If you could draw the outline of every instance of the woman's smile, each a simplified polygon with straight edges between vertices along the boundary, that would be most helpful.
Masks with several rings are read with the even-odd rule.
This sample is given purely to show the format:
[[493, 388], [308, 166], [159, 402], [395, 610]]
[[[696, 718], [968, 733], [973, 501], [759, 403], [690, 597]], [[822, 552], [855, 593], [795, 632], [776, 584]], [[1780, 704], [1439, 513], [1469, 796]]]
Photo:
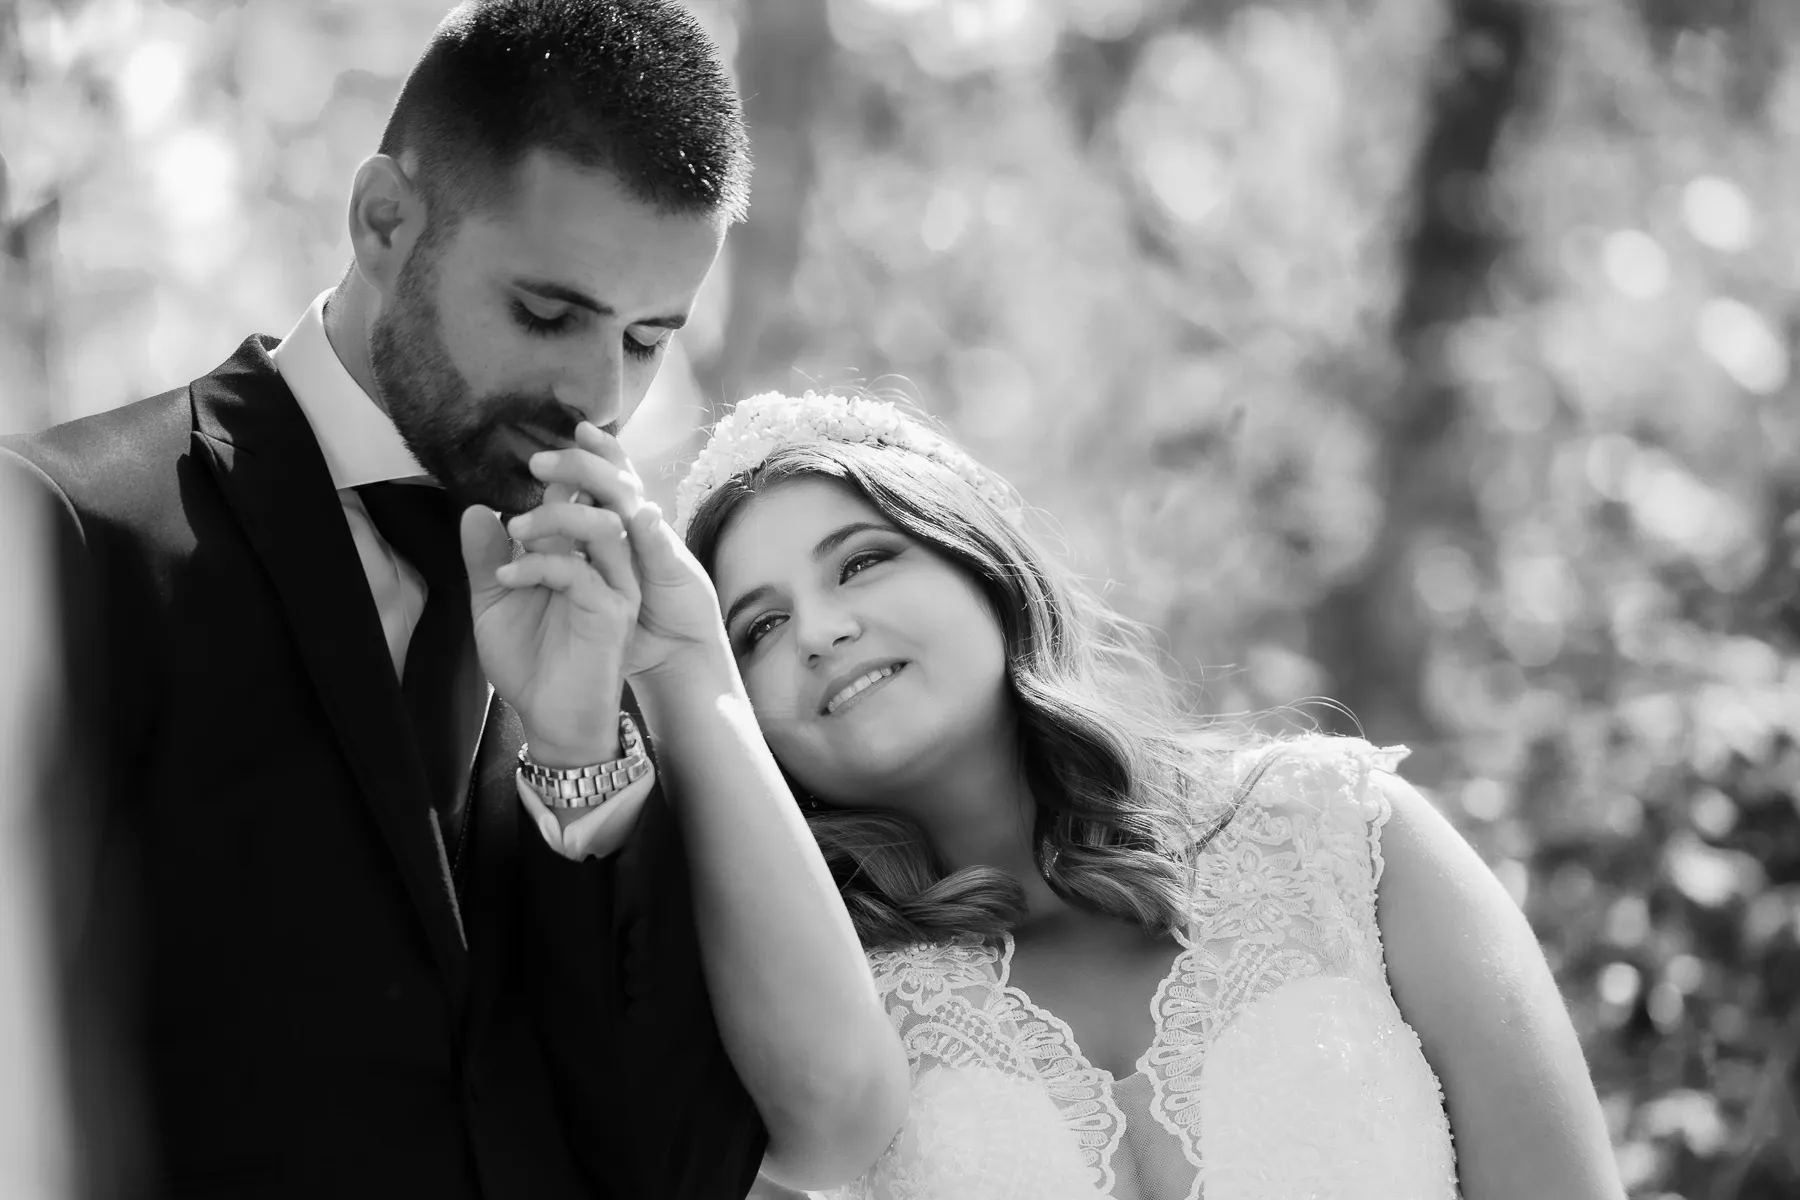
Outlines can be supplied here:
[[822, 710], [824, 716], [835, 716], [862, 700], [872, 692], [880, 689], [901, 672], [907, 664], [903, 661], [877, 668], [858, 674], [847, 683], [829, 687], [827, 693], [829, 697]]

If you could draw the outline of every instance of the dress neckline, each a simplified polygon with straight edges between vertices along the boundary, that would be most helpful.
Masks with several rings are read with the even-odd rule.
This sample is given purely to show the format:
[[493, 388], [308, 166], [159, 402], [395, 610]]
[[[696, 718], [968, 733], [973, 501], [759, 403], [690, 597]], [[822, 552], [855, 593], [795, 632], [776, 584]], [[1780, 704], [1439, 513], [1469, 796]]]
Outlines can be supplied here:
[[1164, 1040], [1165, 1028], [1163, 1017], [1164, 1002], [1168, 990], [1181, 976], [1187, 957], [1194, 952], [1193, 942], [1178, 931], [1176, 937], [1181, 948], [1151, 995], [1149, 1005], [1153, 1026], [1152, 1040], [1134, 1060], [1134, 1072], [1121, 1077], [1093, 1063], [1081, 1048], [1070, 1026], [1051, 1010], [1038, 1004], [1022, 989], [1011, 983], [1011, 972], [1016, 943], [1014, 936], [1009, 929], [1001, 934], [1001, 955], [997, 965], [999, 986], [1003, 995], [1010, 998], [1024, 1010], [1044, 1021], [1055, 1033], [1062, 1046], [1080, 1070], [1104, 1077], [1111, 1085], [1141, 1076], [1152, 1080], [1151, 1057]]

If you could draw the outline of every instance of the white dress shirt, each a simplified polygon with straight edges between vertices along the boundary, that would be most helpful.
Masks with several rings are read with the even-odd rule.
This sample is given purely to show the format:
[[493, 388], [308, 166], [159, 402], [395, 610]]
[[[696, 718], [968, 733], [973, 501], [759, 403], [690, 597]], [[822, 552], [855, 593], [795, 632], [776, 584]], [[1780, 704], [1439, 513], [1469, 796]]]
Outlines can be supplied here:
[[402, 674], [409, 640], [424, 608], [427, 590], [424, 579], [379, 533], [355, 488], [368, 483], [405, 479], [429, 482], [429, 476], [410, 451], [387, 415], [353, 379], [329, 342], [322, 319], [329, 291], [319, 295], [287, 336], [272, 352], [273, 360], [303, 412], [322, 451], [377, 608], [397, 677]]

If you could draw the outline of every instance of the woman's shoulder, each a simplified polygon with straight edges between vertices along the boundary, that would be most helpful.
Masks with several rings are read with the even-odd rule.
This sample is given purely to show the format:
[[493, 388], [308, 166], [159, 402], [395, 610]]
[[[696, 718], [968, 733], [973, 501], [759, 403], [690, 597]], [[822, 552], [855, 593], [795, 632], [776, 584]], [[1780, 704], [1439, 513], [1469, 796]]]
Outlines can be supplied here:
[[1380, 961], [1375, 907], [1383, 867], [1381, 832], [1391, 813], [1387, 791], [1374, 777], [1392, 770], [1407, 755], [1404, 747], [1377, 747], [1360, 738], [1312, 736], [1268, 741], [1233, 755], [1231, 809], [1198, 839], [1191, 856], [1193, 926], [1209, 930], [1208, 937], [1238, 938], [1273, 946], [1294, 938], [1344, 969]]
[[1325, 875], [1360, 897], [1370, 898], [1382, 872], [1381, 833], [1392, 812], [1388, 791], [1376, 777], [1392, 772], [1409, 753], [1404, 746], [1376, 746], [1361, 738], [1312, 735], [1268, 740], [1233, 751], [1217, 773], [1230, 782], [1217, 788], [1197, 819], [1192, 854], [1202, 899], [1208, 890], [1204, 883], [1222, 872], [1237, 881], [1230, 886], [1243, 891], [1256, 879], [1267, 879], [1273, 886], [1282, 877], [1309, 873]]
[[1230, 760], [1234, 800], [1245, 816], [1259, 812], [1285, 816], [1308, 816], [1348, 824], [1381, 826], [1389, 814], [1387, 793], [1374, 782], [1377, 774], [1393, 774], [1411, 751], [1403, 745], [1378, 746], [1358, 737], [1308, 734], [1271, 740], [1235, 751]]

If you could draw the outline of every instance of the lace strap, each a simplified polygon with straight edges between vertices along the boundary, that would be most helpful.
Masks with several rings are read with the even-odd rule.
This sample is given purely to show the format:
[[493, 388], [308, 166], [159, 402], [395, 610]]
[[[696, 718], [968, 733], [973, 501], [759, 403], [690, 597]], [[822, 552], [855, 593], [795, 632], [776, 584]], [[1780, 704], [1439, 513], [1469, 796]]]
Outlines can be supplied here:
[[1350, 922], [1379, 953], [1374, 904], [1383, 865], [1379, 835], [1391, 811], [1384, 794], [1370, 780], [1375, 770], [1392, 770], [1410, 752], [1401, 746], [1378, 748], [1359, 738], [1308, 736], [1258, 752], [1241, 777], [1261, 772], [1195, 859], [1194, 932], [1234, 913], [1228, 924], [1256, 911], [1302, 913], [1316, 927]]

